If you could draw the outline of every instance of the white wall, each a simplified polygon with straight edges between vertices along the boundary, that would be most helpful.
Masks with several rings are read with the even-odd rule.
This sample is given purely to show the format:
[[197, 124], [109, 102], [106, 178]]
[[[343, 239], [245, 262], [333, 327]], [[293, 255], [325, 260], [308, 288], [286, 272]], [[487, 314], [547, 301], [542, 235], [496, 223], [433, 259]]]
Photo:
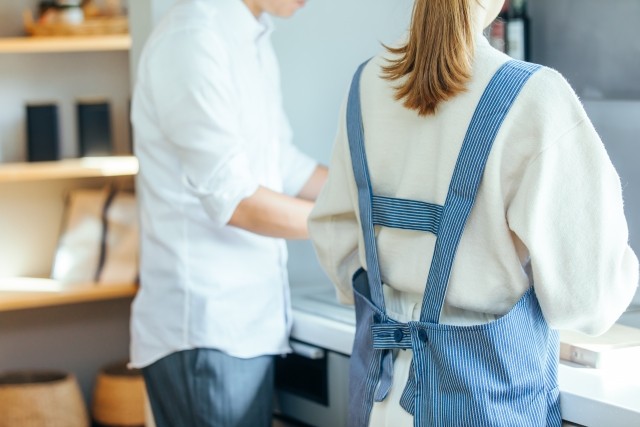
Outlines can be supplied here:
[[382, 50], [381, 43], [390, 44], [395, 42], [405, 34], [410, 18], [413, 0], [312, 0], [294, 16], [286, 20], [276, 20], [276, 28], [272, 37], [277, 54], [280, 60], [285, 106], [294, 129], [296, 143], [306, 152], [323, 162], [328, 162], [334, 137], [340, 106], [345, 96], [352, 76], [359, 64]]
[[[275, 20], [276, 29], [272, 37], [281, 68], [284, 103], [294, 131], [294, 141], [302, 150], [323, 163], [328, 164], [335, 135], [339, 111], [354, 72], [359, 64], [374, 55], [382, 49], [381, 43], [392, 44], [405, 34], [410, 18], [413, 0], [312, 0], [293, 17], [285, 20]], [[293, 286], [321, 281], [328, 282], [317, 261], [310, 242], [306, 241], [289, 242], [289, 272]]]

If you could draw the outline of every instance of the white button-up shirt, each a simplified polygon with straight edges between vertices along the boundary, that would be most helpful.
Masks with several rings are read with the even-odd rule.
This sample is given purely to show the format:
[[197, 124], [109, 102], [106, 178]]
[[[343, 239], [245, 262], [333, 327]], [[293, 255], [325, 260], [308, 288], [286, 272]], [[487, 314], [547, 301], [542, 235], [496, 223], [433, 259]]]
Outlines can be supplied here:
[[286, 246], [283, 240], [259, 236], [227, 224], [239, 202], [254, 193], [259, 185], [290, 195], [297, 194], [315, 169], [317, 163], [299, 152], [291, 143], [291, 132], [282, 107], [278, 65], [269, 39], [271, 24], [266, 15], [257, 20], [240, 0], [184, 0], [177, 3], [150, 36], [141, 56], [132, 108], [136, 154], [141, 165], [136, 184], [141, 213], [141, 288], [133, 303], [131, 361], [134, 367], [146, 366], [173, 352], [193, 348], [215, 348], [233, 356], [245, 358], [287, 352], [290, 326]]

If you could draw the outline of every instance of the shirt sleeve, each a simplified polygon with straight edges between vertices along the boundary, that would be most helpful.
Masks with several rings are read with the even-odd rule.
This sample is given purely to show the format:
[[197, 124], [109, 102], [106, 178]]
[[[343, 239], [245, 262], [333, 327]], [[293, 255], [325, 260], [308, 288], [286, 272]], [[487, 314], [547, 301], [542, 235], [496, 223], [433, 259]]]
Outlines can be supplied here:
[[529, 164], [515, 196], [508, 207], [507, 218], [511, 229], [528, 249], [535, 291], [545, 317], [553, 328], [573, 330], [595, 335], [605, 332], [619, 317], [631, 301], [638, 285], [638, 260], [628, 244], [628, 230], [623, 208], [622, 192], [619, 178], [598, 135], [588, 119], [584, 118], [545, 149]]
[[281, 174], [283, 178], [283, 192], [288, 195], [295, 196], [300, 192], [311, 176], [318, 164], [317, 162], [299, 150], [292, 142], [292, 130], [284, 111], [282, 111], [281, 118], [281, 125], [280, 127], [283, 131], [280, 154]]
[[175, 177], [182, 180], [187, 189], [198, 197], [215, 226], [223, 226], [229, 221], [239, 202], [254, 193], [258, 187], [258, 181], [253, 175], [239, 135], [238, 110], [234, 95], [234, 82], [228, 58], [228, 49], [210, 31], [190, 29], [172, 33], [159, 41], [150, 52], [148, 65], [149, 75], [149, 86], [163, 135], [175, 148], [175, 154], [182, 166], [182, 176]]
[[336, 287], [338, 299], [344, 304], [353, 304], [352, 277], [355, 272], [360, 266], [358, 251], [360, 225], [357, 207], [357, 200], [353, 196], [357, 191], [353, 174], [346, 132], [345, 112], [343, 107], [337, 136], [333, 151], [331, 163], [327, 180], [317, 199], [309, 220], [309, 232], [320, 264]]

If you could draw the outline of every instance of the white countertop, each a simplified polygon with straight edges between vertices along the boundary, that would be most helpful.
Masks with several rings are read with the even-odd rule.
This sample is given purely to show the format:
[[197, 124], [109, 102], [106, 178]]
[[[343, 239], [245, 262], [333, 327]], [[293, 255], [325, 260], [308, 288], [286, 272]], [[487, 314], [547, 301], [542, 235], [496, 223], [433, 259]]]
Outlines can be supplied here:
[[[637, 367], [605, 370], [586, 368], [561, 362], [559, 368], [559, 381], [561, 396], [561, 408], [564, 420], [591, 427], [640, 427], [640, 360]], [[330, 350], [348, 355], [350, 354], [355, 331], [355, 313], [351, 307], [341, 306], [337, 303], [333, 289], [329, 283], [321, 283], [313, 286], [309, 285], [294, 287], [292, 292], [293, 308], [293, 324], [292, 337], [299, 340]]]

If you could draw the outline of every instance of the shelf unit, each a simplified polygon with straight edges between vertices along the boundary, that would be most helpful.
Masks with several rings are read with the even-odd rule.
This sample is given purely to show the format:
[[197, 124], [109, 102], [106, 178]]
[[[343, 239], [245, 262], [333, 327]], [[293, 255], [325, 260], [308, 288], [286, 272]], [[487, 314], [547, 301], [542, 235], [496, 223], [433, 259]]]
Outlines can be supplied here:
[[58, 37], [22, 37], [0, 38], [0, 54], [41, 53], [82, 52], [99, 51], [128, 51], [131, 46], [131, 37], [127, 34], [120, 34], [118, 35], [74, 36]]
[[[41, 307], [64, 305], [103, 300], [109, 300], [133, 297], [137, 291], [137, 284], [118, 284], [108, 285], [92, 283], [66, 284], [50, 279], [25, 277], [17, 278], [0, 278], [0, 312], [20, 310]], [[73, 186], [78, 186], [78, 180], [89, 178], [134, 177], [138, 171], [138, 162], [134, 156], [110, 156], [106, 157], [87, 157], [44, 162], [0, 163], [0, 186], [6, 191], [14, 184], [34, 182], [38, 185], [66, 180]], [[0, 54], [21, 54], [89, 52], [128, 52], [131, 47], [131, 37], [127, 34], [111, 35], [50, 37], [8, 37], [0, 38]], [[60, 206], [51, 207], [50, 202], [42, 209], [52, 209], [56, 215], [60, 215]], [[56, 184], [53, 188], [66, 188], [66, 184]]]
[[101, 177], [132, 176], [138, 173], [138, 160], [133, 156], [108, 156], [106, 157], [89, 157], [46, 162], [14, 163], [0, 164], [0, 184], [9, 183], [44, 180]]
[[[0, 123], [2, 146], [0, 169], [0, 318], [0, 366], [6, 370], [37, 369], [58, 369], [72, 373], [77, 377], [86, 402], [90, 402], [96, 374], [105, 365], [124, 358], [129, 354], [129, 321], [131, 300], [140, 288], [134, 283], [109, 284], [97, 283], [69, 283], [48, 279], [64, 219], [66, 195], [77, 189], [97, 189], [112, 185], [116, 188], [134, 189], [134, 178], [138, 170], [137, 160], [134, 156], [68, 159], [51, 162], [23, 163], [26, 145], [24, 105], [31, 102], [54, 101], [59, 105], [61, 153], [72, 153], [75, 126], [74, 101], [81, 98], [108, 97], [111, 105], [113, 146], [115, 153], [130, 153], [129, 105], [131, 94], [130, 53], [132, 49], [132, 38], [129, 34], [55, 37], [24, 36], [20, 17], [26, 6], [23, 0], [2, 0], [0, 23], [4, 31], [0, 39], [0, 68], [5, 79], [0, 79]], [[132, 29], [141, 24], [132, 20], [128, 23]]]
[[[34, 308], [133, 297], [138, 289], [135, 284], [99, 284], [95, 283], [65, 284], [51, 279], [20, 277], [18, 278], [0, 278], [0, 312], [20, 310]], [[49, 182], [53, 180], [110, 177], [130, 177], [136, 175], [138, 170], [138, 160], [133, 156], [110, 156], [106, 157], [89, 157], [46, 162], [0, 164], [0, 184], [42, 181]]]
[[0, 312], [20, 310], [51, 306], [55, 306], [134, 297], [138, 288], [136, 284], [98, 284], [94, 283], [66, 284], [50, 279], [30, 278], [9, 278], [0, 280]]

